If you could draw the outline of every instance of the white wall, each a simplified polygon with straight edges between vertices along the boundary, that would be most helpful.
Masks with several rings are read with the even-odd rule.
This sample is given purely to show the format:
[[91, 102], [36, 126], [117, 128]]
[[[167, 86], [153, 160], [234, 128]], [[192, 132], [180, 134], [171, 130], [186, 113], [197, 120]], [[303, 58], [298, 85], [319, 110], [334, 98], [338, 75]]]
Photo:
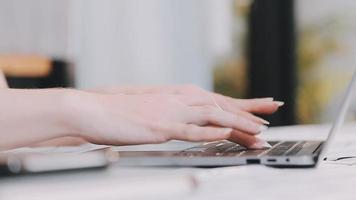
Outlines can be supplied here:
[[214, 64], [216, 56], [229, 52], [231, 45], [231, 32], [230, 28], [232, 7], [231, 0], [59, 0], [0, 0], [0, 52], [24, 52], [37, 53], [69, 59], [75, 64], [75, 70], [77, 86], [83, 88], [119, 84], [156, 84], [193, 83], [209, 89], [212, 85], [211, 69]]
[[68, 6], [66, 0], [4, 0], [0, 0], [0, 53], [37, 53], [54, 57], [65, 57], [67, 50], [67, 27], [68, 15], [67, 10]]
[[[155, 84], [192, 83], [211, 89], [212, 81], [211, 68], [214, 63], [210, 39], [213, 35], [209, 33], [213, 30], [208, 22], [211, 16], [210, 4], [205, 1], [177, 0], [122, 0], [118, 1], [114, 0], [79, 0], [71, 2], [72, 10], [71, 9], [72, 18], [71, 27], [73, 31], [71, 49], [77, 66], [78, 82], [78, 87], [88, 87], [102, 85], [142, 83]], [[228, 1], [220, 1], [223, 6], [230, 6]], [[220, 37], [229, 37], [229, 35], [222, 35], [219, 31]]]

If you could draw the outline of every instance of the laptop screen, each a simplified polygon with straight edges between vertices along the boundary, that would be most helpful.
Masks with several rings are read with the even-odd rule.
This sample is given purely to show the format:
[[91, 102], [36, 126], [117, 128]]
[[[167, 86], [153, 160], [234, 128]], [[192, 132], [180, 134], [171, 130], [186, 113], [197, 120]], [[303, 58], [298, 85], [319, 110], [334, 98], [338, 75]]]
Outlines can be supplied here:
[[331, 141], [344, 122], [345, 120], [346, 115], [351, 103], [352, 98], [354, 93], [354, 89], [356, 82], [356, 70], [353, 75], [352, 79], [349, 84], [346, 90], [345, 94], [343, 98], [342, 104], [340, 106], [337, 117], [336, 118], [330, 131], [326, 141], [323, 146], [322, 148], [321, 155], [324, 155], [326, 150], [330, 144]]

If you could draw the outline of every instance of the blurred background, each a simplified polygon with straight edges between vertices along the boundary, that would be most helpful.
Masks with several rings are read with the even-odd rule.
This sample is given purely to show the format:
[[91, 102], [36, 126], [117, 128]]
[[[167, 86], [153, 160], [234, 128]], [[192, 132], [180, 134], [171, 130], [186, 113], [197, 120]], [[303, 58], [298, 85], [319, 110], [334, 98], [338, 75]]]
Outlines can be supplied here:
[[0, 0], [0, 67], [5, 73], [11, 87], [19, 88], [73, 87], [82, 88], [134, 84], [181, 84], [192, 83], [204, 88], [238, 98], [272, 97], [286, 102], [286, 106], [276, 114], [267, 118], [274, 125], [284, 125], [329, 122], [334, 118], [341, 95], [352, 74], [356, 64], [356, 23], [352, 20], [356, 18], [356, 2], [352, 0], [315, 0], [311, 1], [303, 0], [60, 0]]

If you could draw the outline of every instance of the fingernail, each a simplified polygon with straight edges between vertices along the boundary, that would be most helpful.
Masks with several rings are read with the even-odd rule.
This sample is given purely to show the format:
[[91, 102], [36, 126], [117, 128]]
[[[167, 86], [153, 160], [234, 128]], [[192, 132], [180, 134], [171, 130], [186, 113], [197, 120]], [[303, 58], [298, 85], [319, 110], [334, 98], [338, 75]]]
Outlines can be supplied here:
[[261, 122], [266, 125], [269, 125], [271, 123], [269, 121], [262, 119], [261, 118]]
[[283, 106], [285, 103], [281, 101], [274, 101], [279, 107]]
[[256, 143], [250, 146], [249, 149], [264, 149], [271, 148], [272, 146], [264, 140], [257, 138], [257, 139]]
[[269, 128], [267, 126], [263, 125], [262, 124], [259, 128], [259, 132], [263, 132], [267, 130]]
[[266, 98], [261, 98], [261, 100], [272, 101], [275, 99], [272, 97], [268, 97]]

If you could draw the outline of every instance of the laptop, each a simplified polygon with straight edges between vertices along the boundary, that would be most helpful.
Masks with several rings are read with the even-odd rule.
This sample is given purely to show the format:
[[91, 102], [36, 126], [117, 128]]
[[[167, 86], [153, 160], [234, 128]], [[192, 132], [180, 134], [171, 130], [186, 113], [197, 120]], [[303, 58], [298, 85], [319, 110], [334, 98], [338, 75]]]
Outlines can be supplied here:
[[254, 164], [259, 164], [276, 167], [283, 167], [287, 168], [294, 167], [302, 168], [307, 167], [315, 167], [320, 160], [332, 139], [344, 121], [346, 113], [350, 104], [354, 86], [356, 81], [356, 72], [355, 72], [343, 98], [339, 112], [326, 140], [324, 141], [267, 141], [272, 147], [268, 149], [258, 150], [249, 150], [235, 143], [225, 140], [200, 144], [200, 145], [178, 151], [118, 151], [119, 157], [117, 164], [127, 166], [183, 166], [206, 167], [215, 167]]

